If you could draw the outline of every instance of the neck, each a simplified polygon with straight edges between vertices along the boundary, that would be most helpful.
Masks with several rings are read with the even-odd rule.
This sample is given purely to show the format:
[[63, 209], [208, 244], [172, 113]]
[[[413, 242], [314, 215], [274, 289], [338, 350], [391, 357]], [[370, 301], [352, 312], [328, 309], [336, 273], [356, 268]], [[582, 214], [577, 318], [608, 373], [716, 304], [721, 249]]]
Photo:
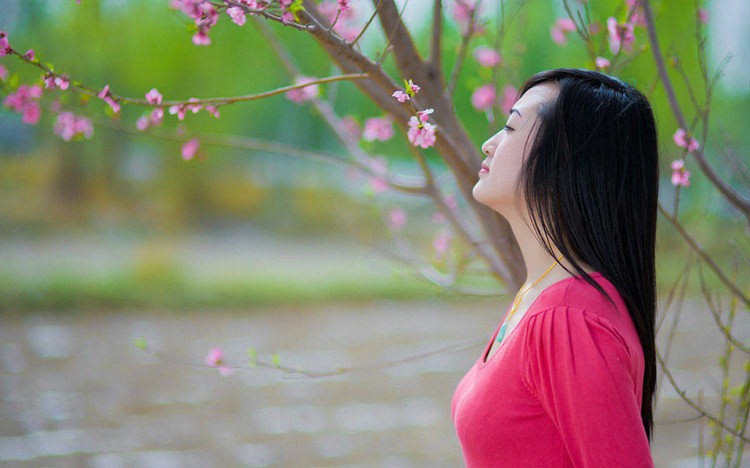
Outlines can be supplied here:
[[[551, 255], [537, 238], [536, 234], [524, 217], [519, 212], [514, 216], [506, 216], [517, 240], [523, 257], [527, 272], [526, 285], [530, 284], [542, 276], [550, 267], [561, 254], [553, 245], [553, 254]], [[570, 275], [566, 270], [557, 265], [545, 278], [543, 283], [553, 283]], [[571, 265], [566, 259], [562, 259], [558, 262], [574, 272]], [[592, 272], [592, 269], [588, 267], [585, 263], [580, 263], [586, 272]]]

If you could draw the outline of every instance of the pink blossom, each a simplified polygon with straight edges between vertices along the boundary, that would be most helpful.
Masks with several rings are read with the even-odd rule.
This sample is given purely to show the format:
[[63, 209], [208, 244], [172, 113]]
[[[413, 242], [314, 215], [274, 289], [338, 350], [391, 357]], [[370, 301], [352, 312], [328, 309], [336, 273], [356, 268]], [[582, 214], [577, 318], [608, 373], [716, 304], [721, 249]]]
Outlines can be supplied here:
[[198, 151], [200, 144], [199, 140], [196, 138], [192, 138], [192, 139], [183, 144], [181, 148], [182, 158], [187, 161], [193, 159], [196, 155]]
[[377, 140], [382, 141], [386, 141], [393, 137], [394, 133], [391, 121], [388, 117], [380, 118], [376, 117], [365, 119], [364, 125], [363, 138], [366, 141], [373, 141]]
[[677, 146], [685, 148], [690, 152], [697, 150], [700, 146], [697, 140], [692, 137], [690, 133], [680, 127], [673, 136], [673, 140]]
[[445, 196], [444, 201], [445, 205], [453, 211], [458, 207], [458, 203], [456, 197], [450, 194]]
[[388, 216], [390, 226], [395, 229], [398, 230], [402, 229], [405, 225], [407, 221], [407, 215], [405, 211], [398, 207], [394, 207], [396, 208], [391, 209]]
[[406, 84], [406, 87], [407, 93], [413, 96], [417, 94], [421, 88], [417, 85], [416, 85], [410, 78]]
[[362, 139], [362, 131], [359, 124], [353, 117], [349, 116], [344, 116], [341, 120], [341, 124], [345, 131], [350, 135], [352, 139], [356, 141]]
[[23, 57], [27, 59], [33, 61], [35, 57], [35, 53], [34, 53], [33, 49], [29, 49]]
[[2, 64], [0, 64], [0, 81], [4, 81], [8, 79], [9, 75], [9, 73], [6, 67]]
[[164, 109], [161, 107], [154, 109], [151, 112], [150, 116], [150, 120], [153, 125], [160, 125], [163, 121]]
[[418, 112], [417, 114], [420, 122], [425, 123], [429, 119], [429, 115], [433, 113], [434, 109], [430, 108]]
[[11, 53], [12, 49], [9, 44], [9, 39], [8, 41], [7, 33], [4, 31], [0, 31], [0, 57], [4, 56]]
[[433, 247], [436, 253], [436, 258], [442, 258], [449, 248], [450, 247], [451, 235], [450, 231], [447, 229], [441, 229], [434, 239], [433, 242]]
[[635, 37], [633, 31], [633, 25], [630, 23], [619, 24], [613, 16], [607, 19], [607, 24], [609, 35], [610, 49], [612, 53], [618, 53], [621, 48], [627, 53], [631, 53], [633, 49], [633, 44], [635, 41]]
[[338, 7], [340, 11], [347, 11], [351, 10], [351, 6], [350, 8], [349, 3], [350, 0], [338, 0]]
[[609, 67], [610, 66], [610, 62], [607, 58], [601, 57], [597, 57], [595, 60], [595, 64], [598, 69], [605, 69]]
[[50, 89], [54, 89], [58, 87], [62, 90], [66, 90], [69, 86], [69, 82], [66, 76], [59, 77], [52, 75], [47, 75], [44, 80], [45, 84], [45, 88]]
[[[187, 104], [187, 110], [190, 110], [193, 114], [197, 114], [202, 108], [203, 110], [203, 105], [201, 104]], [[189, 98], [188, 103], [193, 103], [199, 101], [199, 99], [195, 98]]]
[[436, 126], [432, 124], [420, 122], [419, 118], [415, 116], [412, 116], [408, 124], [409, 128], [407, 135], [409, 141], [415, 146], [421, 147], [425, 149], [433, 146], [436, 140], [435, 133]]
[[197, 33], [192, 36], [192, 42], [197, 46], [206, 46], [210, 45], [211, 41], [210, 39], [205, 32], [202, 31], [198, 31]]
[[400, 90], [396, 90], [392, 95], [397, 101], [402, 103], [406, 101], [406, 100], [410, 100], [410, 96], [406, 93]]
[[229, 8], [226, 10], [227, 14], [231, 17], [233, 23], [237, 24], [239, 26], [243, 26], [246, 22], [246, 16], [244, 10], [240, 7], [235, 6]]
[[635, 9], [635, 10], [630, 17], [630, 23], [634, 25], [634, 26], [645, 27], [647, 26], [647, 21], [643, 9], [639, 7]]
[[372, 190], [376, 193], [382, 193], [386, 191], [388, 187], [388, 183], [385, 179], [378, 177], [369, 177], [369, 184]]
[[280, 8], [288, 8], [293, 2], [293, 0], [278, 0]]
[[490, 84], [486, 84], [476, 89], [471, 97], [472, 106], [478, 111], [485, 111], [490, 109], [494, 105], [496, 98], [496, 93], [494, 85]]
[[3, 105], [18, 113], [22, 113], [22, 120], [24, 124], [34, 125], [38, 123], [41, 115], [41, 108], [38, 99], [43, 95], [43, 88], [39, 85], [30, 86], [23, 84], [17, 88], [15, 93], [8, 94], [3, 101]]
[[184, 120], [186, 112], [187, 112], [187, 106], [183, 104], [181, 105], [174, 105], [170, 106], [168, 111], [170, 115], [175, 115], [175, 113], [180, 121]]
[[118, 113], [120, 110], [120, 105], [112, 98], [112, 94], [110, 90], [110, 86], [106, 85], [105, 87], [97, 96], [106, 102], [112, 109], [114, 113]]
[[219, 372], [223, 376], [227, 376], [231, 375], [235, 371], [231, 367], [227, 366], [224, 361], [224, 354], [222, 349], [218, 347], [210, 349], [209, 353], [205, 359], [206, 365], [213, 367], [218, 367]]
[[434, 223], [439, 224], [445, 222], [445, 216], [441, 213], [437, 211], [433, 213], [431, 218]]
[[555, 22], [554, 26], [552, 26], [550, 31], [551, 35], [553, 41], [559, 45], [567, 45], [567, 39], [566, 32], [576, 31], [576, 24], [572, 19], [568, 18], [557, 18]]
[[496, 50], [487, 46], [480, 46], [475, 48], [473, 54], [474, 57], [481, 66], [486, 67], [494, 67], [500, 64], [501, 60], [500, 56]]
[[506, 115], [510, 116], [510, 111], [517, 99], [517, 89], [511, 85], [506, 85], [502, 91], [502, 95], [500, 99], [500, 108], [502, 112]]
[[212, 105], [208, 106], [206, 106], [205, 109], [207, 111], [216, 118], [220, 118], [220, 114], [217, 107]]
[[77, 116], [71, 112], [65, 111], [59, 113], [53, 128], [54, 133], [65, 141], [70, 141], [79, 136], [89, 139], [93, 136], [93, 126], [90, 120], [82, 116]]
[[680, 159], [678, 160], [674, 160], [671, 164], [672, 171], [671, 181], [674, 186], [679, 186], [688, 187], [690, 183], [689, 181], [690, 173], [689, 171], [685, 170], [685, 165], [684, 160]]
[[461, 30], [461, 34], [465, 36], [465, 35], [469, 34], [469, 22], [473, 12], [474, 14], [474, 22], [471, 34], [479, 34], [484, 31], [484, 27], [478, 22], [481, 11], [478, 9], [476, 0], [455, 0], [451, 13], [453, 18], [459, 26]]
[[158, 91], [156, 88], [152, 88], [145, 96], [148, 103], [151, 104], [161, 104], [163, 97]]
[[150, 123], [149, 118], [146, 116], [141, 116], [136, 122], [136, 126], [139, 131], [144, 131], [149, 128]]
[[[285, 93], [288, 99], [298, 104], [314, 99], [318, 96], [319, 88], [317, 84], [312, 85], [290, 90]], [[302, 76], [298, 76], [295, 80], [295, 85], [299, 85], [315, 81], [317, 78]]]
[[295, 18], [293, 14], [289, 11], [285, 11], [281, 16], [281, 21], [286, 24], [293, 22]]
[[708, 24], [710, 17], [708, 10], [703, 8], [699, 8], [698, 11], [698, 18], [700, 23], [704, 25]]

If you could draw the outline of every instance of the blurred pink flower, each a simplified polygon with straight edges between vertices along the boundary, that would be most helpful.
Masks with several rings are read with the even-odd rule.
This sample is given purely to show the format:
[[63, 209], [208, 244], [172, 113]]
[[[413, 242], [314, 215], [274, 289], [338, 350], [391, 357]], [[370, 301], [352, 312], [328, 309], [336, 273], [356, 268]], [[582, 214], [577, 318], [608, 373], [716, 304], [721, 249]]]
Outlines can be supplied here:
[[137, 119], [136, 124], [137, 129], [140, 131], [144, 131], [149, 128], [150, 123], [149, 118], [146, 116], [141, 116], [141, 117]]
[[57, 77], [53, 75], [49, 75], [44, 78], [45, 89], [54, 89], [58, 87], [62, 90], [66, 90], [69, 86], [69, 82], [66, 78], [66, 76], [61, 77]]
[[489, 109], [494, 105], [496, 98], [496, 93], [494, 85], [490, 84], [486, 84], [476, 89], [471, 96], [471, 105], [478, 111], [485, 111]]
[[244, 11], [242, 8], [235, 6], [226, 9], [227, 14], [231, 17], [232, 22], [239, 26], [243, 26], [246, 22], [246, 16]]
[[2, 64], [0, 64], [0, 81], [4, 81], [8, 79], [9, 75], [9, 73], [6, 67]]
[[552, 40], [559, 45], [566, 45], [567, 41], [566, 32], [576, 31], [576, 26], [574, 21], [569, 18], [557, 18], [554, 24], [550, 29]]
[[[288, 99], [298, 104], [311, 100], [317, 97], [319, 92], [319, 88], [317, 84], [291, 90], [285, 93]], [[295, 85], [299, 85], [315, 81], [317, 78], [302, 76], [295, 77]]]
[[10, 53], [11, 53], [12, 49], [9, 44], [9, 42], [6, 31], [0, 31], [0, 57], [2, 57]]
[[34, 53], [33, 49], [29, 49], [24, 56], [24, 58], [28, 59], [33, 61], [35, 57], [35, 53]]
[[710, 15], [707, 9], [703, 8], [699, 8], [698, 11], [698, 18], [701, 24], [705, 25], [709, 23]]
[[433, 248], [435, 251], [435, 258], [438, 260], [442, 259], [450, 248], [451, 234], [450, 230], [446, 228], [440, 230], [436, 236], [433, 241]]
[[338, 2], [338, 6], [339, 10], [343, 12], [345, 11], [349, 11], [352, 9], [349, 5], [349, 0], [337, 0]]
[[688, 187], [690, 184], [689, 179], [690, 175], [689, 171], [685, 170], [684, 160], [680, 159], [672, 162], [671, 165], [672, 170], [671, 183], [675, 186], [679, 186]]
[[380, 118], [376, 117], [365, 119], [364, 125], [363, 138], [366, 141], [373, 141], [377, 140], [382, 141], [386, 141], [393, 137], [394, 133], [392, 123], [388, 117]]
[[452, 17], [459, 26], [461, 30], [461, 34], [465, 36], [469, 33], [469, 23], [473, 11], [474, 15], [474, 21], [471, 33], [474, 34], [479, 34], [484, 31], [484, 27], [479, 23], [479, 19], [481, 12], [481, 8], [477, 8], [477, 0], [455, 0], [451, 11]]
[[64, 111], [59, 113], [56, 121], [53, 127], [53, 132], [65, 141], [70, 141], [76, 137], [81, 136], [87, 139], [93, 137], [93, 125], [89, 119], [81, 116], [77, 116], [71, 112]]
[[44, 91], [40, 85], [34, 85], [30, 86], [23, 84], [17, 88], [15, 93], [8, 94], [3, 101], [3, 105], [18, 113], [22, 113], [22, 120], [24, 124], [34, 125], [38, 123], [41, 115], [41, 108], [38, 100], [42, 95]]
[[502, 95], [500, 99], [500, 108], [502, 112], [506, 115], [510, 116], [510, 111], [517, 99], [517, 89], [511, 85], [506, 85], [502, 91]]
[[486, 67], [494, 67], [501, 63], [501, 58], [497, 51], [490, 47], [482, 45], [474, 49], [473, 56], [481, 66]]
[[597, 57], [595, 60], [595, 64], [598, 69], [602, 69], [602, 70], [607, 68], [610, 66], [610, 62], [607, 58], [601, 57]]
[[692, 137], [689, 132], [681, 128], [679, 128], [673, 136], [673, 140], [677, 146], [685, 148], [691, 152], [697, 150], [700, 146], [697, 140]]
[[281, 21], [286, 24], [290, 23], [294, 21], [294, 17], [293, 13], [287, 10], [281, 16]]
[[630, 23], [619, 24], [614, 17], [608, 17], [607, 24], [609, 35], [610, 49], [612, 53], [618, 53], [622, 49], [627, 53], [631, 53], [633, 49], [633, 44], [635, 41], [635, 37], [633, 31], [633, 25]]
[[369, 184], [372, 189], [376, 194], [385, 192], [388, 188], [388, 184], [386, 180], [382, 178], [378, 177], [369, 177]]
[[404, 210], [399, 207], [394, 207], [396, 208], [391, 209], [388, 216], [390, 226], [395, 229], [398, 230], [402, 229], [405, 225], [407, 221], [407, 215]]
[[192, 138], [192, 139], [183, 144], [181, 148], [182, 158], [187, 161], [188, 160], [192, 160], [196, 155], [198, 151], [200, 144], [199, 140], [196, 138]]
[[114, 113], [118, 113], [120, 110], [120, 105], [112, 98], [112, 94], [108, 83], [101, 92], [97, 96], [106, 102], [112, 109]]
[[357, 141], [362, 138], [362, 130], [358, 122], [352, 117], [347, 115], [341, 119], [341, 124], [345, 131], [350, 135], [353, 140]]
[[205, 363], [209, 366], [214, 367], [218, 367], [219, 372], [224, 376], [230, 375], [235, 371], [230, 367], [225, 365], [224, 358], [224, 354], [222, 349], [218, 347], [210, 349], [209, 353], [205, 359]]
[[436, 211], [436, 212], [433, 213], [431, 218], [434, 223], [443, 223], [445, 220], [445, 216], [441, 213]]

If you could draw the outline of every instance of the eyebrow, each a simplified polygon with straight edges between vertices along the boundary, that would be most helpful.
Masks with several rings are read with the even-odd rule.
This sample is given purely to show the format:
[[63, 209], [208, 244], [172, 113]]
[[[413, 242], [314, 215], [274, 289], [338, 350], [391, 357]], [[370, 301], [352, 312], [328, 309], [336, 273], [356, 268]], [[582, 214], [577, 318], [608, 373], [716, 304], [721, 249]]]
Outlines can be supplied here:
[[522, 117], [521, 113], [516, 109], [514, 108], [513, 107], [510, 111], [511, 116], [514, 111], [516, 113], [520, 116], [518, 117]]

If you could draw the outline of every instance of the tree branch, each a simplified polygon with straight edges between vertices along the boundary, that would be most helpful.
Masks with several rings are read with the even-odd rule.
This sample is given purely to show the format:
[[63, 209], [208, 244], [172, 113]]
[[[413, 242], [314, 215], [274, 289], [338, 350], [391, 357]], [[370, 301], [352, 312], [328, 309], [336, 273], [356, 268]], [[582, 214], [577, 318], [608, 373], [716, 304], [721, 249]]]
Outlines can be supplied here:
[[429, 60], [432, 67], [438, 70], [442, 70], [442, 54], [441, 50], [442, 22], [442, 0], [434, 0], [433, 13], [433, 26], [431, 47], [431, 51]]
[[[656, 66], [669, 101], [670, 106], [679, 126], [685, 129], [689, 128], [678, 101], [670, 78], [667, 72], [663, 56], [659, 44], [653, 14], [649, 0], [642, 0], [641, 3], [646, 19], [649, 38]], [[732, 205], [742, 212], [748, 222], [750, 222], [750, 201], [739, 194], [720, 177], [705, 157], [704, 151], [706, 135], [704, 135], [704, 144], [699, 148], [691, 153], [704, 174]]]

